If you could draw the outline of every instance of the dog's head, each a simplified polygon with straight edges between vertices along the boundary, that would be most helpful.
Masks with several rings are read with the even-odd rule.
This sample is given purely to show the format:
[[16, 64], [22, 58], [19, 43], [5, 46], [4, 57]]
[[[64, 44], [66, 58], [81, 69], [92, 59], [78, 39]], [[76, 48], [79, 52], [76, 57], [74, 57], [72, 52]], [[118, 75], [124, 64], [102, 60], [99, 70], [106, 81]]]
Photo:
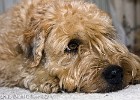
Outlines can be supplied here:
[[125, 46], [121, 45], [116, 39], [115, 32], [110, 17], [105, 13], [99, 9], [93, 4], [83, 2], [75, 1], [65, 1], [52, 1], [48, 3], [40, 3], [32, 12], [31, 16], [29, 17], [30, 21], [27, 27], [26, 32], [24, 32], [23, 41], [21, 45], [25, 54], [32, 62], [31, 67], [39, 67], [40, 64], [49, 70], [51, 76], [57, 77], [60, 81], [60, 88], [70, 92], [76, 91], [81, 92], [106, 92], [118, 90], [123, 88], [129, 85], [129, 84], [133, 79], [137, 75], [138, 67], [140, 67], [140, 61], [138, 57], [130, 53]]

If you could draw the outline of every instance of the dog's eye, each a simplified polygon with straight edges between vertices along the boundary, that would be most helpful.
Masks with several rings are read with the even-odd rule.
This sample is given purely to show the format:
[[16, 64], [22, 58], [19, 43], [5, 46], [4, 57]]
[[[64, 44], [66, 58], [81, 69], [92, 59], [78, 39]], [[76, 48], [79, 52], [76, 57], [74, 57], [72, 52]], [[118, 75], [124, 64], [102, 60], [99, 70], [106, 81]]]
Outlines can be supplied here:
[[80, 44], [80, 40], [78, 39], [73, 39], [68, 43], [67, 47], [64, 52], [69, 53], [77, 53], [78, 52], [78, 48]]

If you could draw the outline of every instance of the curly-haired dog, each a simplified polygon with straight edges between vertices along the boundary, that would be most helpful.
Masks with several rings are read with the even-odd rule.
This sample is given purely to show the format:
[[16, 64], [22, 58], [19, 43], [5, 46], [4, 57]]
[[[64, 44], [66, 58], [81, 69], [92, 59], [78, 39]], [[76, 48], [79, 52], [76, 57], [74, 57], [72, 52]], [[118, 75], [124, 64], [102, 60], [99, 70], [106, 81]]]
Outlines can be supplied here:
[[0, 86], [6, 86], [10, 87], [17, 86], [21, 87], [26, 88], [32, 91], [37, 91], [49, 93], [54, 92], [59, 92], [62, 90], [69, 92], [103, 92], [107, 92], [114, 91], [122, 89], [132, 83], [139, 82], [140, 78], [140, 61], [139, 57], [129, 52], [126, 47], [122, 45], [117, 41], [110, 17], [105, 13], [99, 9], [93, 4], [82, 1], [74, 0], [24, 0], [23, 2], [15, 7], [10, 11], [0, 16]]

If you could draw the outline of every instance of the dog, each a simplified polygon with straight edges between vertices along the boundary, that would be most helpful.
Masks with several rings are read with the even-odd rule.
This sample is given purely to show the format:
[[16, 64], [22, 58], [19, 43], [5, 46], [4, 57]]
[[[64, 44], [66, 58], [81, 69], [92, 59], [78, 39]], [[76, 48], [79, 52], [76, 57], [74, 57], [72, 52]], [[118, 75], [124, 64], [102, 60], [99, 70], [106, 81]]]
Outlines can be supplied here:
[[140, 58], [134, 54], [128, 51], [126, 47], [118, 41], [115, 29], [112, 24], [112, 21], [108, 14], [101, 10], [94, 4], [83, 1], [75, 0], [23, 0], [22, 2], [14, 7], [10, 10], [0, 16], [0, 86], [13, 87], [19, 87], [28, 89], [31, 91], [35, 91], [47, 93], [56, 93], [64, 91], [67, 92], [99, 93], [116, 91], [120, 90], [132, 84], [136, 84], [140, 83]]

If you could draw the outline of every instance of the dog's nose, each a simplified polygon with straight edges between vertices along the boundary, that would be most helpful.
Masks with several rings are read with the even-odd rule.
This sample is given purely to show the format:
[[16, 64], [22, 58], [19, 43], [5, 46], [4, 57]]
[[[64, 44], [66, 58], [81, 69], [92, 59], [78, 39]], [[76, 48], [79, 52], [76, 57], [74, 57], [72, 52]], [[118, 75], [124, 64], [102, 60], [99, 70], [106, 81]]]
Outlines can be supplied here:
[[108, 83], [111, 85], [117, 85], [122, 83], [123, 79], [123, 70], [120, 66], [116, 65], [109, 65], [103, 72], [103, 76], [104, 78], [107, 82]]

